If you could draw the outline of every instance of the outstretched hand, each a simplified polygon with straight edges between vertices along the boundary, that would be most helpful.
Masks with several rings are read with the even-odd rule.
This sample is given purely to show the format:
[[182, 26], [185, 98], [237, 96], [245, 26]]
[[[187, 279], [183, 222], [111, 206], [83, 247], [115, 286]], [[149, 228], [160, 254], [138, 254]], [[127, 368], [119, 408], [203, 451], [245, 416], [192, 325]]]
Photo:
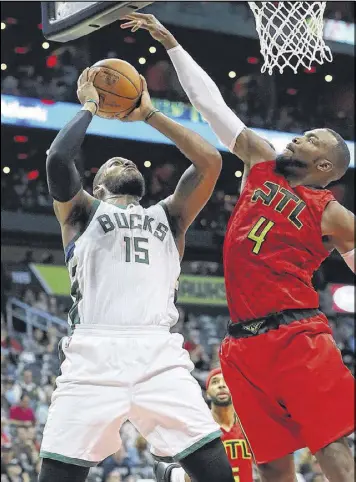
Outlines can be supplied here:
[[79, 78], [77, 84], [78, 89], [77, 92], [77, 96], [82, 105], [89, 100], [94, 100], [99, 106], [99, 96], [97, 91], [93, 84], [94, 77], [99, 69], [95, 68], [86, 68], [82, 73]]
[[140, 29], [148, 30], [152, 37], [163, 45], [166, 49], [170, 49], [178, 45], [177, 41], [175, 39], [171, 33], [156, 19], [156, 17], [150, 14], [132, 13], [122, 17], [129, 22], [120, 25], [122, 29], [128, 29], [130, 28], [133, 33]]
[[120, 119], [121, 121], [125, 122], [144, 121], [147, 116], [150, 112], [154, 110], [154, 107], [151, 100], [148, 90], [146, 80], [141, 74], [140, 76], [143, 88], [139, 106], [137, 107], [130, 113], [126, 116]]

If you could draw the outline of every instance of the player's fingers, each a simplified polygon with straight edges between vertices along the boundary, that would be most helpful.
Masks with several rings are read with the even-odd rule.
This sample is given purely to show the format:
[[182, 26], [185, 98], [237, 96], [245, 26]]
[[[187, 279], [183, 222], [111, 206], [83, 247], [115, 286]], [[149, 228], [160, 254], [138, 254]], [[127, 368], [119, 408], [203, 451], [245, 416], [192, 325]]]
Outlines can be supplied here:
[[140, 76], [142, 83], [142, 87], [144, 91], [148, 91], [147, 83], [145, 78], [143, 77], [145, 76], [140, 75]]
[[135, 25], [136, 25], [137, 21], [131, 21], [123, 24], [121, 24], [121, 28], [126, 29], [126, 28], [130, 28]]
[[152, 15], [135, 12], [135, 13], [133, 12], [128, 14], [123, 17], [125, 20], [125, 18], [140, 19], [149, 19], [153, 17]]
[[88, 82], [92, 83], [94, 80], [97, 73], [101, 69], [98, 67], [92, 67], [88, 70], [87, 77]]
[[131, 30], [132, 32], [136, 32], [139, 29], [143, 27], [143, 22], [141, 21], [137, 21], [136, 23], [135, 21], [135, 25], [134, 25]]
[[83, 79], [86, 79], [87, 72], [89, 69], [90, 68], [86, 68], [79, 77], [77, 83], [78, 87], [80, 87], [85, 80]]

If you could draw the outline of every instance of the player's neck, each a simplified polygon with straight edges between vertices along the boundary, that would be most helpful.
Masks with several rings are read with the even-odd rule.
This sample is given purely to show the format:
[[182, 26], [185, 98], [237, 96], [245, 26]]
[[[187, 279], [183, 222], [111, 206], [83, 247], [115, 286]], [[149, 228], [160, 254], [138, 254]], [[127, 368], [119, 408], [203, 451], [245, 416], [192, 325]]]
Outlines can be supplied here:
[[300, 178], [285, 176], [285, 177], [292, 188], [299, 186], [311, 187], [315, 188], [320, 189], [324, 187], [314, 181], [312, 178], [308, 177]]
[[217, 406], [214, 404], [212, 404], [211, 409], [212, 414], [215, 421], [222, 427], [227, 431], [229, 431], [235, 423], [235, 412], [232, 404], [225, 406]]
[[116, 205], [121, 206], [128, 206], [129, 204], [133, 204], [138, 205], [139, 203], [137, 196], [125, 195], [107, 195], [109, 196], [105, 196], [102, 200], [105, 202]]

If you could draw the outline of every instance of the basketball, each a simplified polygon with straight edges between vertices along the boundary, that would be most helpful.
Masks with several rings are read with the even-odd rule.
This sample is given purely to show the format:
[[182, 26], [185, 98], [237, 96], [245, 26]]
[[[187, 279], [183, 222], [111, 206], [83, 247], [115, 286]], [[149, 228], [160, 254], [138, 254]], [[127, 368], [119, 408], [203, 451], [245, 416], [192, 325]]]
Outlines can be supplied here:
[[105, 59], [94, 64], [92, 67], [100, 68], [99, 72], [95, 75], [93, 83], [97, 90], [99, 95], [99, 108], [97, 115], [104, 118], [122, 118], [131, 112], [137, 104], [140, 98], [142, 91], [142, 84], [140, 76], [137, 70], [129, 63], [120, 59]]

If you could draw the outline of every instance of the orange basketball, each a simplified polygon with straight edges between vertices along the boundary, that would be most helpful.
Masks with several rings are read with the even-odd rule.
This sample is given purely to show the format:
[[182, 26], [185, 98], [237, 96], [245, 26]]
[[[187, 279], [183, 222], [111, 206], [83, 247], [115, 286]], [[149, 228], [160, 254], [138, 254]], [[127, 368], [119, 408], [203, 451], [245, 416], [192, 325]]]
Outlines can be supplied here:
[[93, 83], [97, 90], [99, 95], [99, 109], [97, 113], [100, 117], [109, 118], [121, 118], [125, 116], [133, 110], [139, 101], [142, 91], [142, 84], [140, 76], [136, 69], [132, 65], [125, 61], [120, 59], [105, 59], [94, 64], [92, 67], [100, 67], [99, 72], [95, 75]]

